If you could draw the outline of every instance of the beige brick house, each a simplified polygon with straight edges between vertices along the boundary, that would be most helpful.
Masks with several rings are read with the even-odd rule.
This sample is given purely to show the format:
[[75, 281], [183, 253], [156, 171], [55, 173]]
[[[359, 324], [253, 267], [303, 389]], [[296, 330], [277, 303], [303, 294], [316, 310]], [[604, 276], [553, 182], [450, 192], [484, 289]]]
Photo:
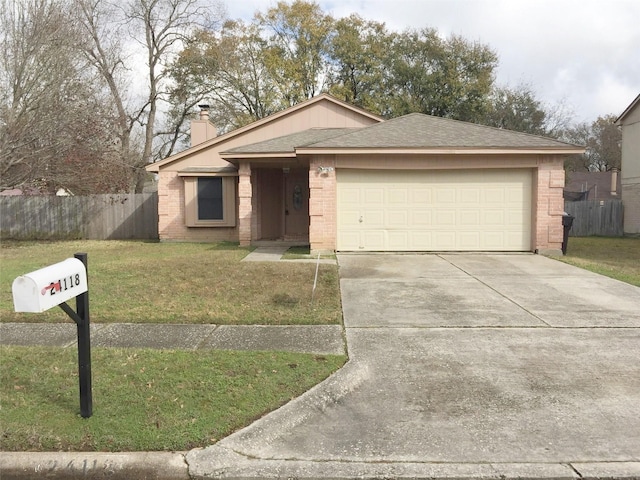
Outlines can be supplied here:
[[205, 116], [192, 122], [192, 147], [146, 168], [159, 174], [159, 230], [161, 240], [200, 241], [237, 241], [244, 246], [261, 240], [302, 241], [310, 243], [312, 251], [522, 251], [561, 252], [564, 175], [563, 160], [569, 154], [582, 153], [585, 149], [556, 140], [420, 114], [412, 114], [387, 120], [326, 95], [322, 95], [219, 137]]
[[624, 234], [640, 234], [640, 95], [638, 95], [617, 120], [616, 124], [622, 128], [622, 146], [621, 179], [622, 200], [624, 208]]

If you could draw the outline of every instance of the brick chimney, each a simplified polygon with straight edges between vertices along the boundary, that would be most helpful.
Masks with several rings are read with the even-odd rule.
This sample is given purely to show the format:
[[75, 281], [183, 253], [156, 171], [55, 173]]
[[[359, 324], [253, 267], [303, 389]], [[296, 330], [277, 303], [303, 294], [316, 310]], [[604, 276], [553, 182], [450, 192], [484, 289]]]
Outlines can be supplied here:
[[200, 107], [199, 118], [191, 121], [190, 129], [191, 137], [191, 145], [192, 147], [204, 142], [217, 136], [217, 131], [215, 126], [209, 122], [209, 104], [202, 104], [197, 106]]

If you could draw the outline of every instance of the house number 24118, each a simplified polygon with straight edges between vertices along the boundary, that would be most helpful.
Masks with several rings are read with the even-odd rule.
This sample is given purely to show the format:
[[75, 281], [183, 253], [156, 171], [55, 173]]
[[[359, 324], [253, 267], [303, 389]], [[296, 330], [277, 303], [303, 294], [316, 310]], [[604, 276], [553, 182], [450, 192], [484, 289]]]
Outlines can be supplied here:
[[56, 282], [51, 282], [49, 285], [42, 289], [41, 294], [46, 295], [48, 291], [50, 295], [55, 295], [56, 291], [57, 292], [65, 291], [76, 286], [80, 285], [80, 274], [77, 274], [67, 277], [61, 279]]

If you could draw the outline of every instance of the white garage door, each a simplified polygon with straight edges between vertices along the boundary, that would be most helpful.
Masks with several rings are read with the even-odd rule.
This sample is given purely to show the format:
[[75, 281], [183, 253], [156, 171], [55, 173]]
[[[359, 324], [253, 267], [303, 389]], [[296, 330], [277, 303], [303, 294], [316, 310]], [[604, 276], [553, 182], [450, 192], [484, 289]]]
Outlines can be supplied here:
[[531, 205], [532, 171], [528, 169], [493, 170], [395, 171], [339, 169], [337, 173], [338, 236], [337, 249], [343, 251], [529, 251], [531, 243]]

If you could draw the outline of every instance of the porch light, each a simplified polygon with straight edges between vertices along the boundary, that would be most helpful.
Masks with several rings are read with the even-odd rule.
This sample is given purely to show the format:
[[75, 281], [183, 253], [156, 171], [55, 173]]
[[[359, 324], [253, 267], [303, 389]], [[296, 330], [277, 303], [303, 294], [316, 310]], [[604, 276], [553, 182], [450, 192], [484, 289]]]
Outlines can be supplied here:
[[319, 166], [317, 169], [317, 172], [321, 175], [326, 175], [329, 173], [334, 171], [334, 168], [332, 167]]

